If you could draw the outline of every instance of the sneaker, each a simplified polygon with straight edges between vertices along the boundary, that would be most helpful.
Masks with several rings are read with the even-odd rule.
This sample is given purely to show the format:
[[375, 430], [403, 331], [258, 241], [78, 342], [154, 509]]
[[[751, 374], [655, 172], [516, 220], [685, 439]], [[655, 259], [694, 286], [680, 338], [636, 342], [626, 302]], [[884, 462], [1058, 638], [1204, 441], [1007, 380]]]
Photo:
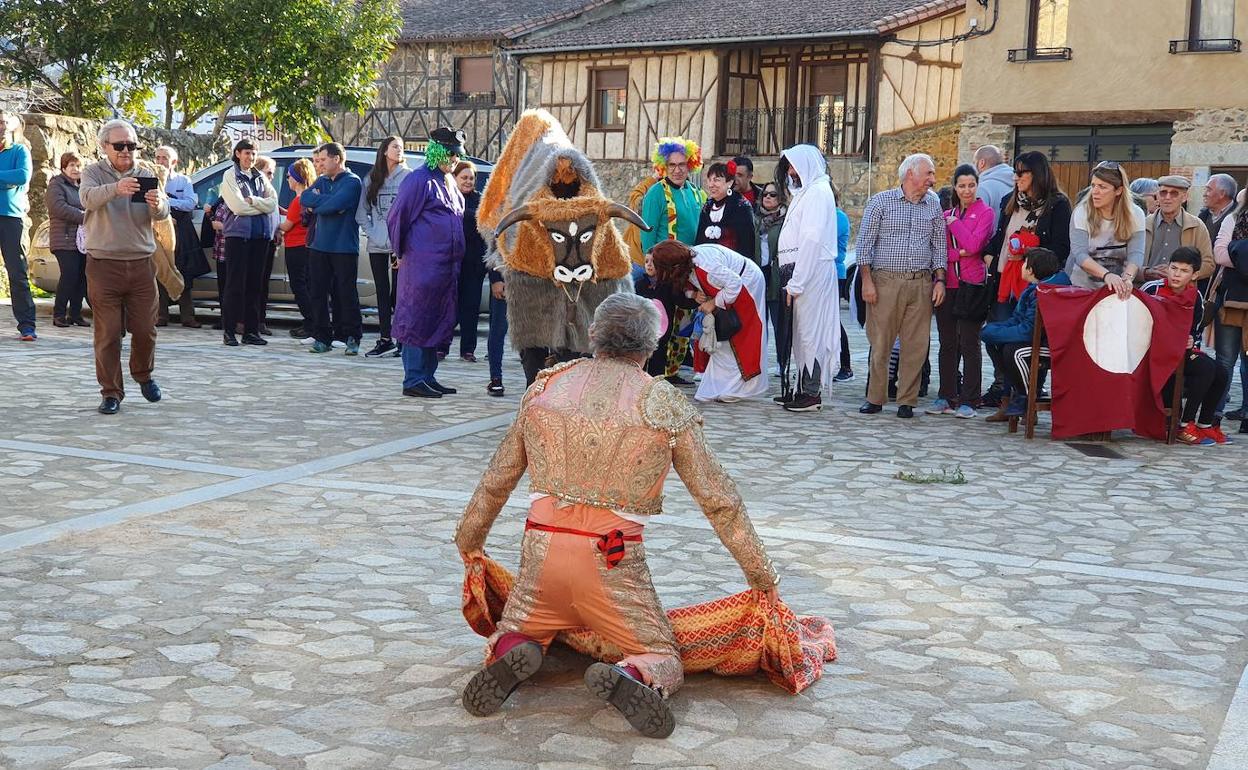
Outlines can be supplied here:
[[308, 352], [315, 353], [326, 353], [332, 351], [332, 345], [318, 340], [313, 342]]
[[505, 388], [501, 379], [491, 379], [487, 387], [487, 393], [491, 396], [500, 397], [505, 394]]
[[1011, 397], [1009, 404], [1005, 409], [1003, 414], [1006, 418], [1013, 417], [1022, 417], [1026, 415], [1027, 407], [1027, 396], [1024, 394], [1018, 394]]
[[955, 417], [965, 419], [971, 419], [977, 416], [976, 410], [968, 404], [961, 404], [954, 414]]
[[1195, 426], [1195, 430], [1200, 432], [1202, 435], [1211, 439], [1217, 444], [1222, 445], [1233, 443], [1233, 441], [1226, 436], [1219, 426], [1215, 425], [1208, 427]]
[[366, 353], [366, 357], [379, 357], [396, 349], [396, 344], [390, 339], [382, 338], [378, 340], [373, 349]]
[[302, 340], [310, 336], [305, 328], [301, 326], [289, 330], [289, 336], [294, 339]]
[[1241, 408], [1229, 412], [1224, 415], [1224, 419], [1230, 420], [1241, 421], [1245, 419], [1245, 410]]
[[941, 398], [937, 398], [925, 411], [926, 414], [933, 415], [951, 415], [956, 413], [948, 400]]
[[848, 368], [841, 368], [833, 378], [833, 382], [848, 382], [854, 380], [854, 372]]
[[787, 395], [783, 394], [773, 397], [773, 402], [782, 405], [786, 405], [792, 402], [796, 396], [792, 393]]
[[26, 342], [32, 342], [37, 340], [37, 335], [34, 328], [21, 330], [20, 335], [20, 340]]
[[235, 347], [239, 346], [239, 342], [235, 334], [227, 332], [223, 332], [223, 344], [227, 346]]
[[785, 411], [798, 412], [817, 411], [821, 410], [822, 404], [820, 395], [799, 395], [790, 402], [784, 405]]
[[1176, 437], [1177, 441], [1184, 444], [1196, 446], [1212, 446], [1216, 445], [1216, 441], [1212, 438], [1204, 434], [1200, 429], [1193, 425], [1189, 424], [1181, 427]]
[[359, 341], [353, 337], [348, 337], [346, 344], [345, 356], [357, 356], [359, 353]]
[[474, 353], [461, 353], [460, 356], [461, 360], [470, 363], [477, 363], [477, 358]]
[[244, 333], [241, 339], [242, 344], [246, 345], [263, 346], [268, 344], [267, 340], [255, 333]]

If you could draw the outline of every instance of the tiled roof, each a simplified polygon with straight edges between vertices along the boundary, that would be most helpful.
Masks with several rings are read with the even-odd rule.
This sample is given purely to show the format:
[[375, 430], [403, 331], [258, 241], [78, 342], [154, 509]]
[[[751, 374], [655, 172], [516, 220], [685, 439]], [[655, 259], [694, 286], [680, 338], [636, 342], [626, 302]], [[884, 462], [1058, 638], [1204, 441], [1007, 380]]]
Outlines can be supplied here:
[[573, 30], [562, 24], [559, 30], [540, 32], [510, 47], [516, 51], [608, 49], [612, 47], [637, 47], [649, 45], [694, 45], [737, 40], [779, 40], [857, 34], [873, 35], [900, 19], [919, 19], [944, 6], [949, 10], [962, 5], [964, 0], [699, 0], [660, 0], [653, 4], [590, 22]]
[[403, 26], [399, 39], [406, 41], [439, 41], [495, 39], [512, 39], [550, 24], [567, 19], [597, 7], [611, 4], [615, 0], [400, 0], [400, 10]]
[[963, 0], [780, 0], [661, 0], [653, 4], [589, 23], [570, 31], [563, 24], [559, 30], [539, 32], [509, 47], [515, 50], [570, 50], [653, 45], [693, 44], [743, 40], [786, 39], [854, 34], [875, 34], [900, 20], [924, 18], [945, 7], [949, 10], [965, 4]]

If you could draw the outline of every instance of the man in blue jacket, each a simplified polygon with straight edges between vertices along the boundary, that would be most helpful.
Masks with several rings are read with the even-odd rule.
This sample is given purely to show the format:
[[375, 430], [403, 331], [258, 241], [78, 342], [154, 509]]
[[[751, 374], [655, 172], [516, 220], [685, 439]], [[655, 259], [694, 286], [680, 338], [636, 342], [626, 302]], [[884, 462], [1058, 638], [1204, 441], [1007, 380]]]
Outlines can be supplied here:
[[28, 188], [32, 175], [32, 164], [28, 148], [16, 138], [22, 124], [18, 115], [0, 110], [0, 251], [8, 276], [12, 300], [12, 310], [16, 320], [20, 337], [24, 341], [36, 341], [35, 306], [27, 275], [24, 232], [25, 224], [24, 218], [28, 208]]
[[1031, 347], [1038, 299], [1036, 285], [1071, 285], [1070, 279], [1062, 269], [1062, 260], [1049, 249], [1036, 247], [1027, 250], [1024, 255], [1023, 278], [1031, 284], [1022, 294], [1013, 313], [1007, 320], [986, 324], [980, 338], [989, 348], [996, 346], [1002, 353], [1007, 364], [1005, 374], [1011, 385], [1013, 395], [1005, 412], [1006, 416], [1024, 416], [1027, 404], [1027, 373], [1021, 370], [1015, 354], [1020, 348]]
[[[316, 228], [309, 246], [309, 295], [318, 299], [314, 303], [313, 335], [315, 340], [310, 352], [317, 353], [329, 352], [334, 338], [346, 339], [346, 356], [358, 355], [360, 339], [362, 335], [362, 319], [356, 282], [359, 256], [359, 231], [355, 216], [362, 191], [361, 179], [346, 167], [344, 147], [332, 141], [316, 149], [325, 156], [324, 174], [300, 196], [300, 206], [316, 216]], [[319, 299], [328, 295], [335, 310], [331, 326], [328, 304]]]

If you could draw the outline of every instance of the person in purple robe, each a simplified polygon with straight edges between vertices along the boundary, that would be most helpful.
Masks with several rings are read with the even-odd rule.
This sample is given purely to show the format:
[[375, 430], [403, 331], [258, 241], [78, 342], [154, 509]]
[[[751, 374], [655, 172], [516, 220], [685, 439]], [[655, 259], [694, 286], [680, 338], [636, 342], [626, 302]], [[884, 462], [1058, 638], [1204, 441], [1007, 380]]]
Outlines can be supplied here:
[[438, 363], [437, 349], [449, 344], [457, 318], [457, 282], [465, 247], [463, 224], [466, 201], [449, 173], [464, 155], [465, 132], [443, 127], [432, 132], [426, 152], [426, 164], [410, 173], [403, 181], [387, 218], [391, 246], [398, 260], [397, 297], [391, 335], [401, 343], [404, 369], [403, 395], [433, 399], [456, 393], [456, 389], [441, 385], [434, 376]]

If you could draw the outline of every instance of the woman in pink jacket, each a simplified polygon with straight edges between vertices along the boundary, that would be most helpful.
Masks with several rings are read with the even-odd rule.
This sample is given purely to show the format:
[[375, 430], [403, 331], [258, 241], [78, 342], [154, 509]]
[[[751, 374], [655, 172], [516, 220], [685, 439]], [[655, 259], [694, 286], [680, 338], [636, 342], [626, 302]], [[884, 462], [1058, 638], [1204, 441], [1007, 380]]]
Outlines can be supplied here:
[[[935, 309], [939, 340], [939, 370], [940, 378], [938, 398], [927, 410], [927, 414], [952, 414], [961, 418], [973, 418], [981, 393], [982, 360], [980, 333], [988, 305], [973, 318], [955, 318], [958, 294], [966, 284], [982, 284], [988, 279], [984, 250], [993, 233], [993, 211], [977, 197], [978, 177], [974, 166], [960, 165], [953, 174], [955, 199], [952, 207], [946, 212], [948, 253], [947, 294], [944, 302]], [[961, 375], [959, 379], [959, 358], [961, 362]]]

